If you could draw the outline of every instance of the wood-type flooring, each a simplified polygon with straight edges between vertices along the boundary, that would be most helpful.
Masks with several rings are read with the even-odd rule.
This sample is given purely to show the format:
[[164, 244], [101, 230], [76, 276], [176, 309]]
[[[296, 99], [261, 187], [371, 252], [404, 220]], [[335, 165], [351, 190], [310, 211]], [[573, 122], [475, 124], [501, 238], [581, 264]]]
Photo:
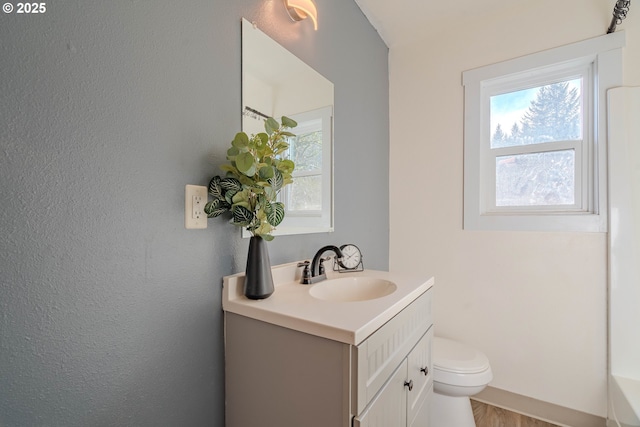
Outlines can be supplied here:
[[476, 427], [559, 427], [556, 425], [529, 417], [497, 407], [476, 401], [471, 399], [472, 406]]

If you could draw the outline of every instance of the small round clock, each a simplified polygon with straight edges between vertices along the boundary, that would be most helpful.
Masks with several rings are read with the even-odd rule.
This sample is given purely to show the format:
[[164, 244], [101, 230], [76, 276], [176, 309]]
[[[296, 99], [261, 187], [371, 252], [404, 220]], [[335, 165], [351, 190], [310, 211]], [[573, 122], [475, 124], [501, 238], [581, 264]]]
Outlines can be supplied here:
[[356, 245], [352, 244], [345, 244], [340, 247], [341, 251], [343, 255], [342, 259], [340, 263], [342, 267], [348, 270], [355, 270], [361, 264], [362, 260], [362, 253]]

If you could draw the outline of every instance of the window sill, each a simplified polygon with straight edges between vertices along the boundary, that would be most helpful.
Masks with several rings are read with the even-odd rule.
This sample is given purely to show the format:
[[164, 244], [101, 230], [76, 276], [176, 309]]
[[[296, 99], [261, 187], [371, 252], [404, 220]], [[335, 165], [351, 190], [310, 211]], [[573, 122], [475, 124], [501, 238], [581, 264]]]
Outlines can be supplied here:
[[468, 231], [527, 231], [550, 232], [586, 232], [607, 233], [607, 219], [606, 215], [589, 213], [539, 214], [534, 215], [520, 214], [512, 214], [494, 213], [478, 215], [465, 214], [464, 223], [464, 229]]

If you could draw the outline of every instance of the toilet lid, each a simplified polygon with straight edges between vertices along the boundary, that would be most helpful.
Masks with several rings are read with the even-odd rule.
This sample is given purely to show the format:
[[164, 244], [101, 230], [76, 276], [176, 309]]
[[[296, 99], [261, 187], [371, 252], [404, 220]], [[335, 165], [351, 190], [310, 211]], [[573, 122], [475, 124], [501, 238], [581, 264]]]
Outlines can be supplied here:
[[433, 342], [433, 362], [434, 368], [443, 371], [458, 373], [476, 373], [484, 371], [490, 368], [489, 361], [485, 354], [471, 347], [455, 341], [439, 337], [434, 337]]

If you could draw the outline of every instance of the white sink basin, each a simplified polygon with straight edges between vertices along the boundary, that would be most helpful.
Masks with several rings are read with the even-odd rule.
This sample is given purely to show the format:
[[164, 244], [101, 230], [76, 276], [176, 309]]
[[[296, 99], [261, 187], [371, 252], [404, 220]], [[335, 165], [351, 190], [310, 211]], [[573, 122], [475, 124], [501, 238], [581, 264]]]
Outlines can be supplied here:
[[370, 300], [380, 298], [391, 294], [397, 290], [397, 285], [390, 281], [373, 277], [361, 276], [330, 279], [312, 286], [309, 291], [311, 296], [318, 299], [337, 302], [350, 302]]

